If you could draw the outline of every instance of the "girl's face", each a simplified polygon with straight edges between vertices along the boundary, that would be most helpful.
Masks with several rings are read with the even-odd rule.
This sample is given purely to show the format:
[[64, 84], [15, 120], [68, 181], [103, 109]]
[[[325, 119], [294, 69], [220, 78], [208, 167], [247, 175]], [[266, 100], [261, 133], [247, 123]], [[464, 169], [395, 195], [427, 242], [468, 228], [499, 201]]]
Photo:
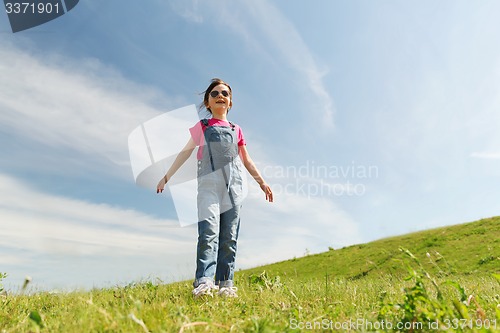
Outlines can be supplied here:
[[213, 115], [221, 115], [226, 114], [232, 106], [231, 92], [227, 86], [223, 84], [219, 84], [213, 88], [209, 94], [207, 109], [210, 109]]

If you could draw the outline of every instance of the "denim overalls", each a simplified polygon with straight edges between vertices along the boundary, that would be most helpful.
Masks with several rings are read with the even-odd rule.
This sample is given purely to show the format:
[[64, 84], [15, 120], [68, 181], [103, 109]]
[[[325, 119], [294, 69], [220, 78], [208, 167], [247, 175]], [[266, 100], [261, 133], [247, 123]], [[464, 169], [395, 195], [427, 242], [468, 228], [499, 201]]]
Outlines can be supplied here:
[[205, 118], [201, 123], [204, 130], [205, 144], [202, 159], [198, 161], [198, 193], [197, 197], [198, 213], [198, 234], [196, 278], [193, 284], [195, 288], [200, 284], [213, 279], [215, 273], [215, 283], [221, 287], [232, 287], [233, 283], [237, 245], [240, 222], [240, 209], [243, 198], [242, 191], [242, 163], [238, 153], [237, 135], [234, 124], [230, 123], [231, 126], [208, 126], [208, 122]]

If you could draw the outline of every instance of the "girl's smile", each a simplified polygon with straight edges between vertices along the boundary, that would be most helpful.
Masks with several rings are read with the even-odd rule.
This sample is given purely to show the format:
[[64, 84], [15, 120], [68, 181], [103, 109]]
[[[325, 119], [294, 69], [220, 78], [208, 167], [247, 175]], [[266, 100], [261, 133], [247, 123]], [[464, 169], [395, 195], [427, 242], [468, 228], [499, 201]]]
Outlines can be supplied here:
[[209, 95], [208, 103], [207, 107], [212, 113], [216, 118], [225, 117], [232, 105], [231, 95], [229, 91], [227, 85], [219, 84], [213, 88]]

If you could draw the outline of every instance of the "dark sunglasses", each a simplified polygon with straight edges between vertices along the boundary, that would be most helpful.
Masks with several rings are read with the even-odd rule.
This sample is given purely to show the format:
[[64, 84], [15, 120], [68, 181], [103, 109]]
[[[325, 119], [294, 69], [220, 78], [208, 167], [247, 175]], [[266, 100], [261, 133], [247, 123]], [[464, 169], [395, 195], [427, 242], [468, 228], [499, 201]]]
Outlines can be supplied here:
[[219, 93], [223, 95], [221, 96], [227, 97], [229, 96], [229, 92], [226, 90], [222, 90], [221, 92], [214, 90], [210, 92], [210, 96], [213, 98], [216, 98], [219, 94]]

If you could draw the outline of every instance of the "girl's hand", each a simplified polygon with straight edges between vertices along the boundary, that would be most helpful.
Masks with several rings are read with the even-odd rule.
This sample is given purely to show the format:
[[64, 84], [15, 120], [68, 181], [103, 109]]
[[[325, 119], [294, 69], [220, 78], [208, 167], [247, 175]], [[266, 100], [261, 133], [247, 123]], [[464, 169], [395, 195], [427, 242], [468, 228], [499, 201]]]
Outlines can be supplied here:
[[270, 202], [273, 202], [273, 195], [271, 187], [268, 184], [264, 183], [260, 185], [261, 189], [262, 189], [266, 196], [266, 200]]
[[159, 182], [157, 186], [157, 193], [162, 193], [167, 182], [167, 181], [166, 177], [163, 177]]

